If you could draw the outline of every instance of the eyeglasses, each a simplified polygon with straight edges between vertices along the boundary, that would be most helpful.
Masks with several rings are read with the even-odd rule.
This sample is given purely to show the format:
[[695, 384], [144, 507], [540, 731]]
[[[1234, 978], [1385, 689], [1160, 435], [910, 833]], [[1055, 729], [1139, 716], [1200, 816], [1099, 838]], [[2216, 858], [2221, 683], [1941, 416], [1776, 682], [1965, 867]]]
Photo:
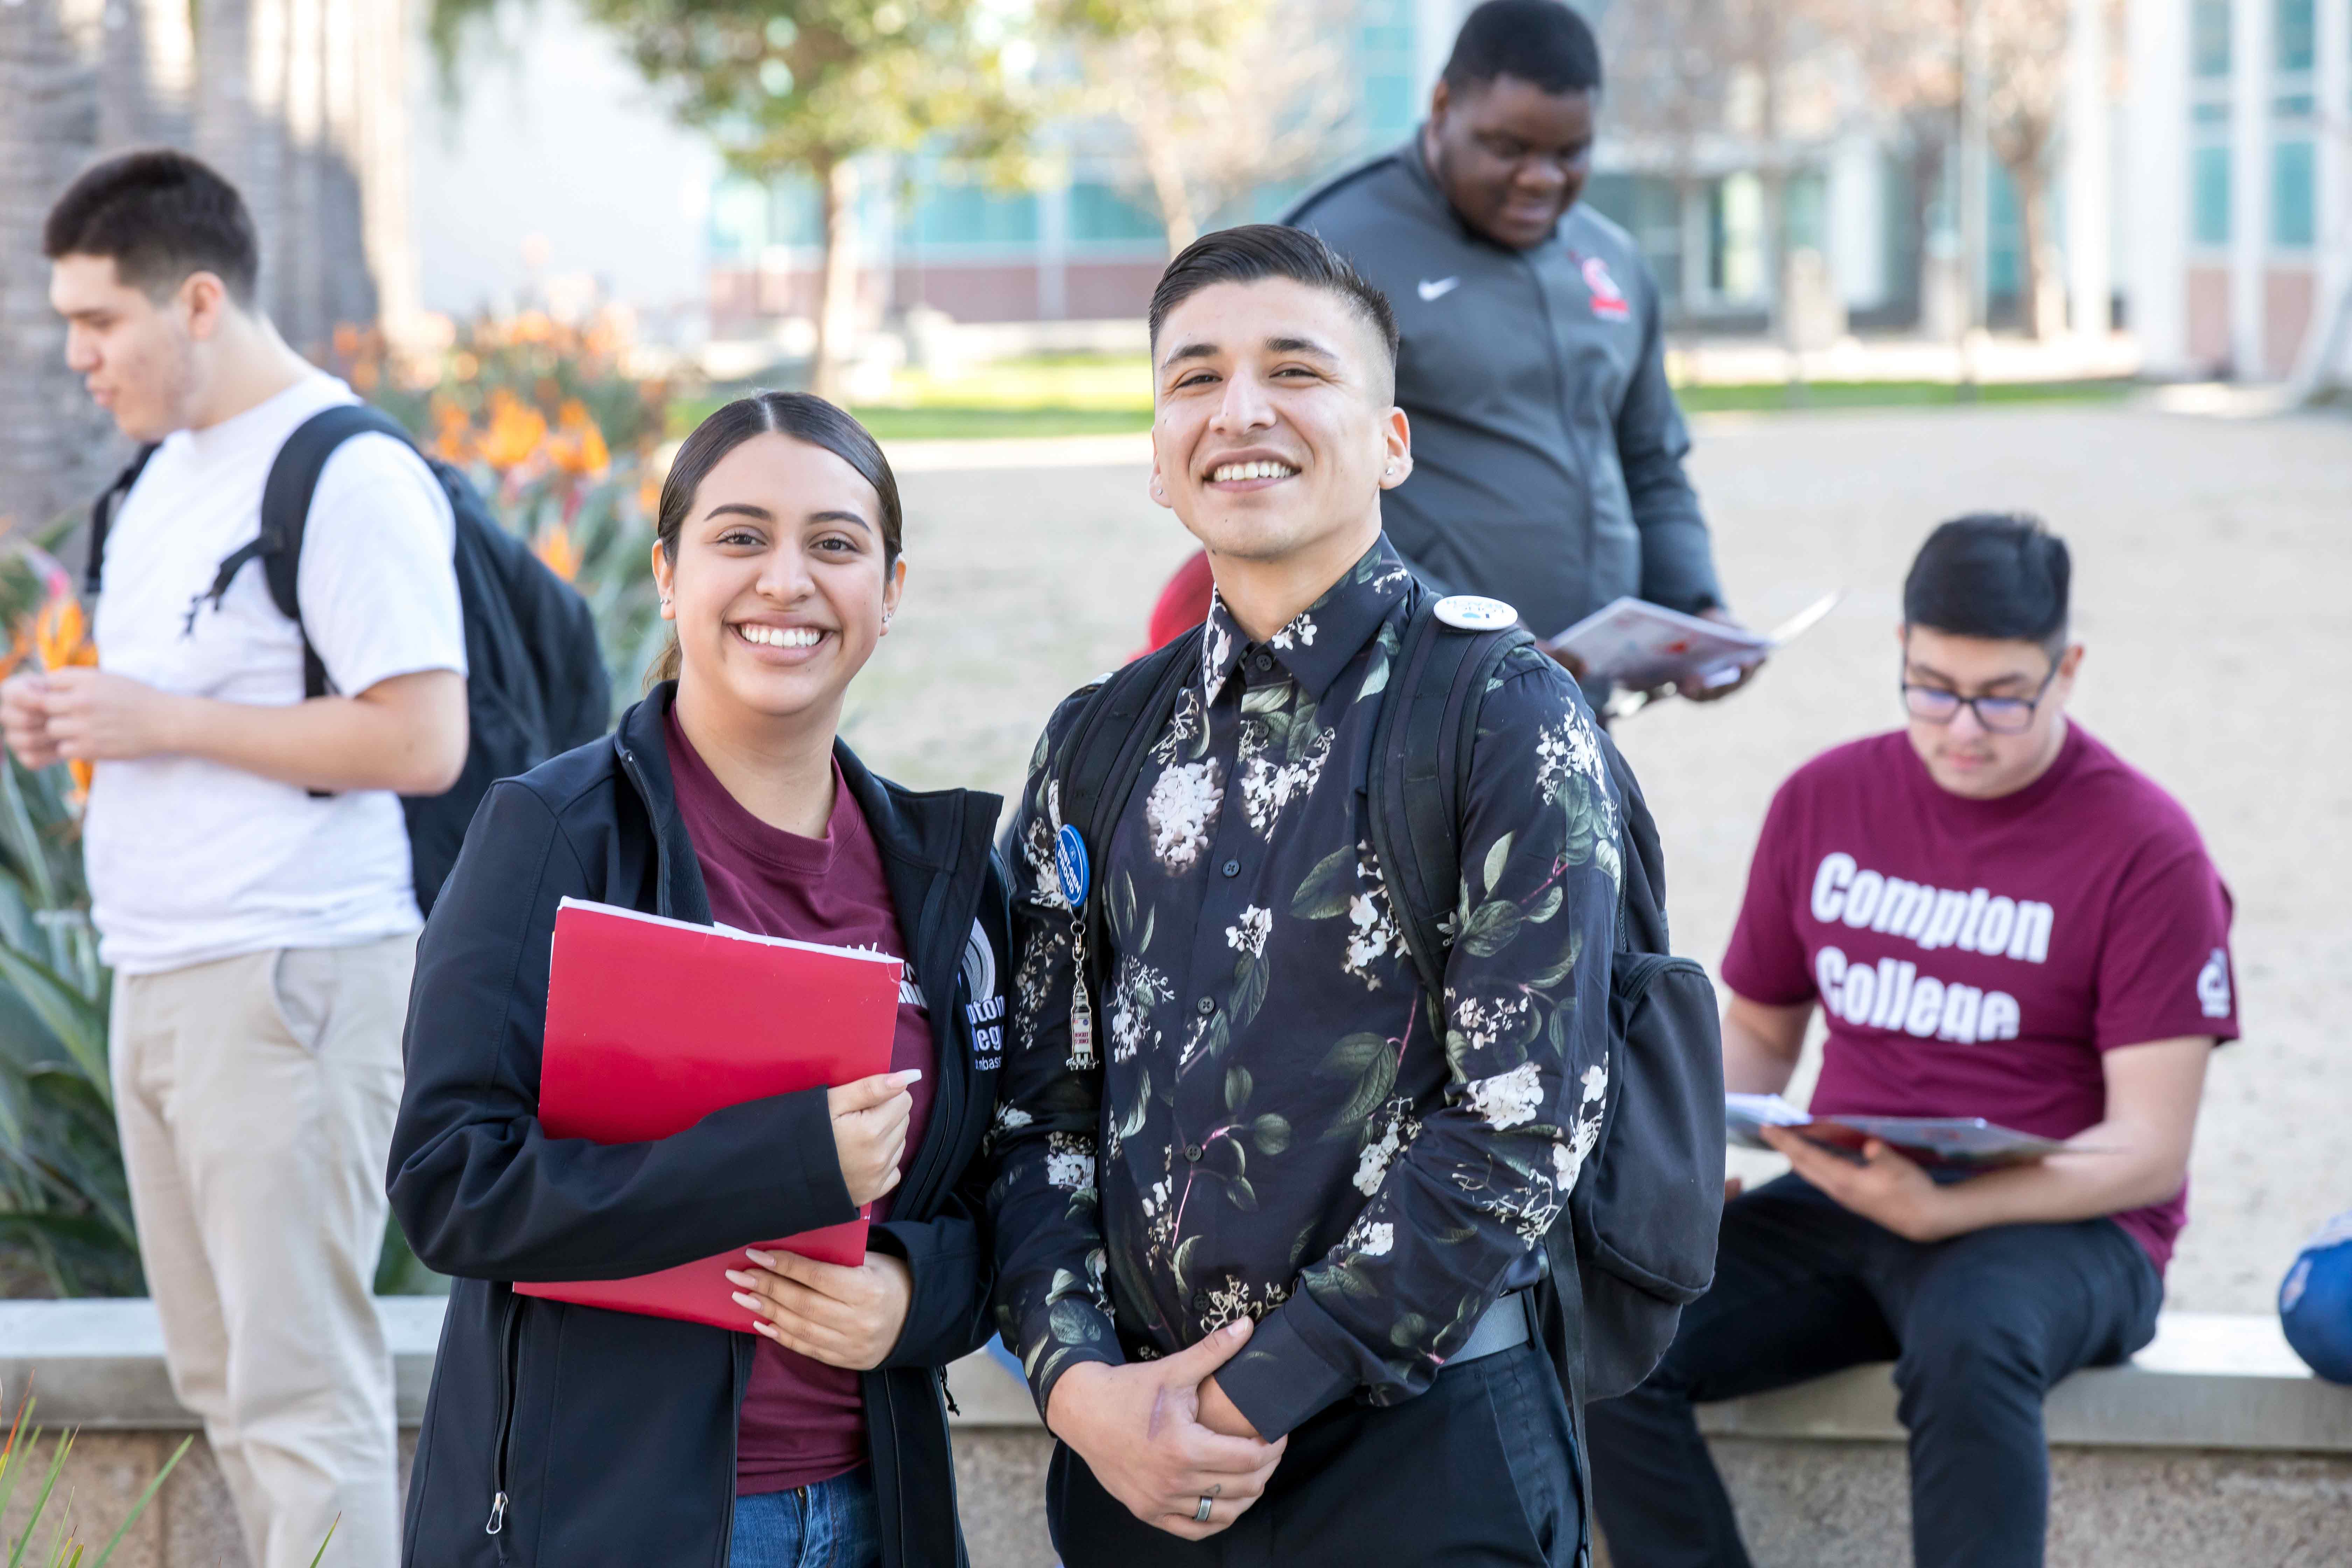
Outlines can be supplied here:
[[1965, 697], [1948, 689], [1904, 682], [1899, 686], [1907, 712], [1914, 717], [1937, 725], [1949, 724], [1964, 706], [1971, 710], [1981, 727], [1991, 733], [2020, 734], [2030, 728], [2037, 707], [2059, 671], [2055, 662], [2032, 697], [1988, 696]]

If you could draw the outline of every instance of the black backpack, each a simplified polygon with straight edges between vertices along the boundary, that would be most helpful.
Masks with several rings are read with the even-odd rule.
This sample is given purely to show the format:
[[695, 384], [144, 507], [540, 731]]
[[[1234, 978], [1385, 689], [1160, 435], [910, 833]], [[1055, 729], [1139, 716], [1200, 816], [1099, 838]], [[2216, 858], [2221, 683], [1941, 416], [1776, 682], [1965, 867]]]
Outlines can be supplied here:
[[[1608, 1082], [1599, 1138], [1583, 1166], [1565, 1217], [1546, 1237], [1547, 1272], [1537, 1291], [1545, 1340], [1579, 1421], [1584, 1402], [1626, 1393], [1648, 1375], [1673, 1341], [1682, 1308], [1704, 1293], [1712, 1278], [1721, 1210], [1725, 1152], [1723, 1081], [1716, 996], [1702, 965], [1669, 953], [1660, 838], [1631, 768], [1604, 733], [1600, 744], [1621, 810], [1622, 870], [1612, 967]], [[1523, 628], [1469, 633], [1446, 626], [1434, 615], [1435, 595], [1416, 585], [1371, 743], [1366, 785], [1371, 843], [1425, 996], [1442, 997], [1449, 921], [1458, 898], [1460, 816], [1484, 694], [1507, 653], [1532, 639]], [[1080, 707], [1059, 788], [1063, 820], [1077, 828], [1098, 867], [1150, 749], [1166, 727], [1185, 682], [1197, 671], [1202, 632], [1199, 628], [1106, 678]], [[1103, 899], [1087, 905], [1089, 991], [1105, 996], [1110, 940]], [[1580, 1311], [1565, 1310], [1570, 1290], [1580, 1298]]]
[[[403, 796], [418, 905], [426, 913], [452, 868], [475, 809], [494, 781], [525, 773], [548, 758], [602, 736], [610, 727], [610, 689], [591, 612], [583, 599], [494, 519], [478, 490], [459, 469], [427, 457], [425, 460], [449, 500], [456, 521], [454, 562], [462, 607], [467, 658], [468, 752], [456, 784], [437, 796]], [[390, 416], [366, 405], [346, 405], [314, 414], [289, 436], [274, 460], [263, 491], [257, 538], [224, 560], [203, 599], [215, 605], [246, 563], [259, 559], [275, 605], [300, 628], [297, 575], [311, 495], [328, 459], [343, 442], [363, 433], [382, 433], [414, 446], [406, 431]], [[113, 513], [156, 448], [145, 446], [93, 506], [85, 586], [91, 600], [100, 593], [107, 535]], [[305, 697], [329, 694], [327, 671], [305, 636]]]

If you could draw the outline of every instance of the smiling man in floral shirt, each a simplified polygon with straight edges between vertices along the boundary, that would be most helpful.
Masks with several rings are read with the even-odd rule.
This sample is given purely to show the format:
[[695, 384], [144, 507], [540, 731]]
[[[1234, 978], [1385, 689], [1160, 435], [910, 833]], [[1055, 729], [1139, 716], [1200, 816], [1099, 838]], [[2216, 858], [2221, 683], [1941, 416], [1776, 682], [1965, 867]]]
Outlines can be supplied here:
[[[1171, 263], [1152, 304], [1157, 413], [1152, 490], [1207, 547], [1218, 584], [1199, 658], [1082, 895], [1108, 901], [1099, 1032], [1073, 1031], [1073, 910], [1054, 867], [1062, 785], [1083, 692], [1048, 723], [1015, 821], [1017, 985], [997, 1134], [1000, 1319], [1058, 1439], [1048, 1505], [1066, 1563], [1573, 1563], [1582, 1536], [1568, 1412], [1548, 1360], [1526, 1334], [1523, 1296], [1599, 1126], [1618, 875], [1617, 816], [1587, 708], [1565, 672], [1530, 647], [1510, 655], [1486, 694], [1462, 821], [1462, 891], [1442, 999], [1423, 994], [1370, 846], [1363, 781], [1370, 741], [1416, 585], [1381, 531], [1381, 495], [1411, 471], [1408, 424], [1393, 403], [1395, 330], [1385, 301], [1320, 241], [1300, 231], [1257, 225], [1208, 236]], [[1410, 1476], [1409, 1507], [1383, 1496]]]

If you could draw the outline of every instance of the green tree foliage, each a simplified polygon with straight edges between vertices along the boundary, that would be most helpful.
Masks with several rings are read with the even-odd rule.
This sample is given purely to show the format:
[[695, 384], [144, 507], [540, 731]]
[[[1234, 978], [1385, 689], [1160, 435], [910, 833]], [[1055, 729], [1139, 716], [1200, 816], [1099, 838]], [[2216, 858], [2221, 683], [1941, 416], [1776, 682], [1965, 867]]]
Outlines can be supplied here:
[[[804, 174], [821, 193], [824, 257], [813, 389], [840, 402], [841, 351], [855, 329], [856, 160], [863, 153], [937, 150], [979, 159], [1012, 157], [1036, 117], [1025, 69], [1033, 56], [1015, 11], [957, 0], [583, 0], [584, 12], [612, 31], [648, 80], [667, 91], [680, 121], [709, 133], [736, 170], [757, 178]], [[436, 0], [435, 30], [447, 59], [466, 19], [492, 11], [500, 0]]]

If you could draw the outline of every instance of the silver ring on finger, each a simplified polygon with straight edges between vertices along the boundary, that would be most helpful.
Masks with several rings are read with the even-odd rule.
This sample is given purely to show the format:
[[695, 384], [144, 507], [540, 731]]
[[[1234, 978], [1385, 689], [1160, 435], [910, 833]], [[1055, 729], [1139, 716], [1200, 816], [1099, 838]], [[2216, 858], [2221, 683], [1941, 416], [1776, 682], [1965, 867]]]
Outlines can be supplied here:
[[1199, 1497], [1193, 1518], [1195, 1522], [1206, 1522], [1210, 1520], [1214, 1501], [1211, 1495], [1203, 1494]]

